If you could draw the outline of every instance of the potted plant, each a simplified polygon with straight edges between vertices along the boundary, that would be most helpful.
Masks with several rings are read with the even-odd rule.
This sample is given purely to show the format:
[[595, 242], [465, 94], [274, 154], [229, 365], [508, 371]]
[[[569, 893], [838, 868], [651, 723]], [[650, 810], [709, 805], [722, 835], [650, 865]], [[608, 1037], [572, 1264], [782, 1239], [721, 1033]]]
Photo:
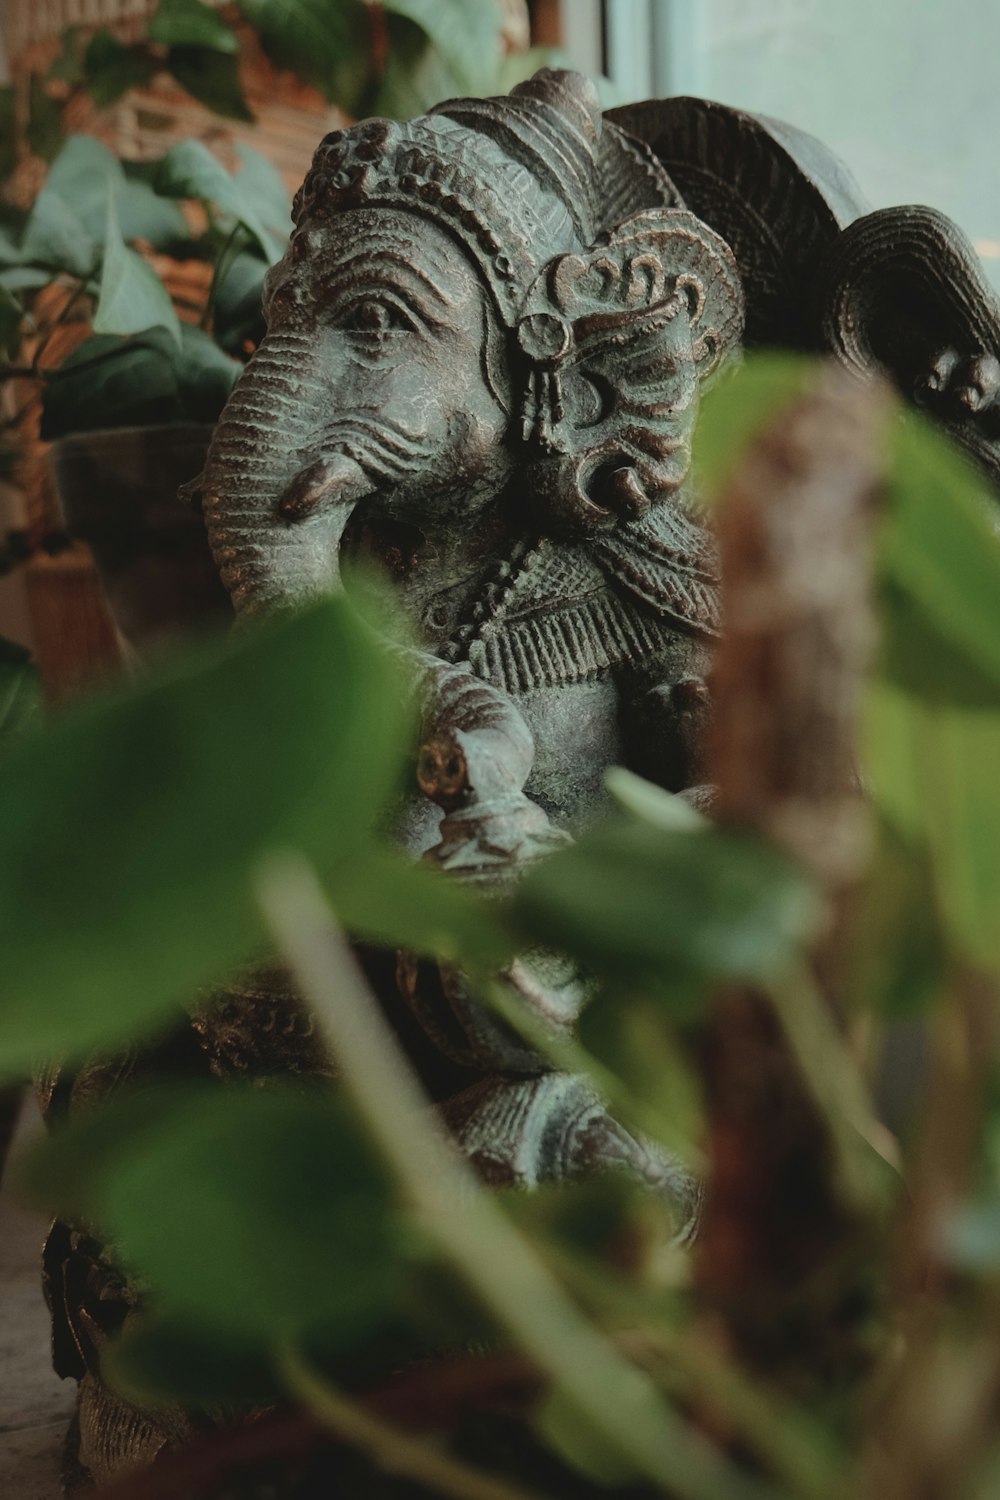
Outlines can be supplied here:
[[[182, 142], [157, 163], [125, 164], [94, 137], [73, 136], [61, 150], [18, 238], [0, 242], [0, 305], [9, 380], [24, 383], [40, 407], [39, 436], [54, 445], [50, 456], [67, 529], [93, 546], [120, 630], [136, 643], [182, 617], [190, 621], [209, 619], [225, 606], [196, 512], [177, 503], [177, 487], [199, 471], [214, 421], [260, 334], [260, 285], [268, 268], [284, 251], [289, 199], [279, 174], [257, 153], [241, 146], [241, 170], [231, 175], [200, 141]], [[17, 361], [20, 347], [30, 351], [27, 363]]]

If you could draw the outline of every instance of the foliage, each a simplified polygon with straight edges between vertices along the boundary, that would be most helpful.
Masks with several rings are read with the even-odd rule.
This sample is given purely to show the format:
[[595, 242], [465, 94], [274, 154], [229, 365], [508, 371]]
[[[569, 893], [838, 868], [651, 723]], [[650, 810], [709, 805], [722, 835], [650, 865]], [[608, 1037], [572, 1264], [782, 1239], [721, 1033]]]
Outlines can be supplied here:
[[[578, 1041], [552, 1056], [592, 1075], [626, 1115], [694, 1162], [702, 1151], [704, 1039], [719, 995], [749, 981], [768, 994], [843, 1161], [874, 1161], [869, 1093], [878, 1052], [851, 1052], [818, 1008], [805, 971], [822, 911], [809, 877], [763, 841], [716, 827], [678, 800], [621, 771], [609, 778], [617, 807], [607, 820], [540, 864], [511, 897], [490, 902], [394, 855], [381, 834], [381, 812], [403, 773], [406, 727], [395, 669], [341, 599], [148, 674], [139, 685], [89, 700], [2, 750], [0, 814], [0, 1057], [11, 1078], [53, 1053], [74, 1056], [155, 1036], [183, 1005], [277, 940], [344, 1064], [341, 1085], [143, 1089], [79, 1118], [38, 1150], [27, 1174], [33, 1196], [51, 1209], [101, 1226], [151, 1293], [146, 1314], [113, 1349], [107, 1373], [140, 1398], [246, 1401], [292, 1392], [347, 1441], [377, 1446], [412, 1475], [427, 1461], [448, 1493], [492, 1494], [453, 1452], [408, 1438], [337, 1391], [414, 1361], [426, 1383], [474, 1343], [479, 1381], [520, 1346], [539, 1372], [509, 1480], [513, 1494], [585, 1493], [589, 1483], [712, 1500], [823, 1500], [876, 1493], [879, 1452], [899, 1456], [900, 1401], [930, 1414], [906, 1461], [932, 1463], [939, 1403], [948, 1409], [948, 1492], [985, 1500], [998, 1456], [990, 1423], [978, 1423], [1000, 1339], [994, 1309], [1000, 1235], [995, 1035], [1000, 921], [1000, 618], [1000, 555], [993, 497], [939, 437], [909, 418], [895, 428], [874, 562], [882, 646], [868, 683], [864, 770], [878, 827], [842, 960], [842, 998], [858, 1027], [876, 1038], [900, 1016], [922, 1018], [937, 1046], [929, 1130], [899, 1139], [899, 1173], [854, 1176], [852, 1208], [868, 1260], [845, 1284], [861, 1307], [864, 1354], [826, 1367], [805, 1331], [823, 1285], [782, 1285], [778, 1305], [795, 1330], [793, 1370], [752, 1367], [718, 1341], [718, 1309], [670, 1252], [663, 1204], [621, 1179], [500, 1202], [477, 1195], [435, 1143], [332, 927], [331, 910], [353, 934], [461, 962], [517, 1021], [518, 1012], [492, 976], [526, 943], [562, 948], [601, 982]], [[808, 365], [760, 360], [712, 394], [701, 433], [700, 472], [720, 476], [810, 377]], [[0, 736], [10, 740], [16, 719], [2, 704], [33, 703], [21, 661], [0, 662]], [[937, 1285], [936, 1300], [914, 1317], [917, 1245]], [[164, 169], [186, 194], [206, 164], [187, 156]], [[970, 1344], [979, 1376], [957, 1393], [949, 1383]], [[848, 1263], [832, 1246], [823, 1276], [837, 1284]], [[260, 247], [269, 222], [264, 208], [247, 230]], [[978, 1015], [979, 1047], [958, 1040]]]
[[[93, 137], [72, 135], [60, 150], [16, 243], [0, 250], [0, 333], [12, 358], [25, 335], [35, 335], [35, 351], [29, 374], [42, 389], [43, 437], [55, 438], [69, 432], [141, 422], [215, 421], [241, 366], [262, 334], [261, 285], [268, 268], [284, 253], [291, 206], [278, 172], [251, 147], [239, 147], [240, 169], [234, 176], [200, 142], [181, 142], [158, 163], [130, 166]], [[158, 253], [211, 266], [203, 304], [178, 311], [152, 261]], [[57, 366], [45, 357], [51, 334], [66, 321], [88, 322], [92, 333]], [[53, 286], [61, 290], [57, 313], [49, 314]]]

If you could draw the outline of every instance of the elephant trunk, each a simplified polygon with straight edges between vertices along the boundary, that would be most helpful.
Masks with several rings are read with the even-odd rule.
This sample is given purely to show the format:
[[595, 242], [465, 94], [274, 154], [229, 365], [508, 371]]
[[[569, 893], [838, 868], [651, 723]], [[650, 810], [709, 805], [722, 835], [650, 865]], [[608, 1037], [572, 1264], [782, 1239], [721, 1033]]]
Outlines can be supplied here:
[[316, 339], [304, 333], [285, 332], [268, 334], [232, 394], [214, 433], [201, 487], [208, 538], [221, 575], [238, 613], [263, 615], [334, 589], [339, 581], [339, 544], [353, 505], [370, 486], [361, 468], [345, 455], [335, 455], [320, 505], [287, 504], [287, 496], [302, 495], [302, 474], [322, 468], [322, 437], [330, 396]]

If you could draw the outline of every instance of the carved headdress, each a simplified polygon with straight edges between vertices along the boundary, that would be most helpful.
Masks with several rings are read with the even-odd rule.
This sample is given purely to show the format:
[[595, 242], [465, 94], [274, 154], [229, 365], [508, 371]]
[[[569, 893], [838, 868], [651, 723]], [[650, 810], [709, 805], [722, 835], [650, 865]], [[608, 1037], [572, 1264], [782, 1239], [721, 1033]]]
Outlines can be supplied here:
[[[675, 447], [667, 438], [656, 369], [673, 367], [675, 319], [683, 307], [688, 314], [697, 373], [704, 379], [739, 340], [743, 318], [743, 296], [735, 260], [725, 241], [686, 209], [669, 176], [646, 146], [602, 118], [594, 86], [575, 73], [544, 70], [504, 98], [454, 100], [407, 124], [375, 119], [332, 134], [321, 143], [294, 207], [297, 232], [356, 207], [397, 207], [430, 218], [460, 243], [477, 268], [510, 340], [506, 361], [524, 438], [536, 451], [536, 485], [554, 524], [578, 531], [604, 528], [642, 514], [659, 495], [677, 488], [676, 467], [662, 461]], [[624, 392], [621, 421], [602, 408], [603, 364], [611, 350], [617, 361], [615, 388]], [[564, 376], [587, 400], [564, 400]]]

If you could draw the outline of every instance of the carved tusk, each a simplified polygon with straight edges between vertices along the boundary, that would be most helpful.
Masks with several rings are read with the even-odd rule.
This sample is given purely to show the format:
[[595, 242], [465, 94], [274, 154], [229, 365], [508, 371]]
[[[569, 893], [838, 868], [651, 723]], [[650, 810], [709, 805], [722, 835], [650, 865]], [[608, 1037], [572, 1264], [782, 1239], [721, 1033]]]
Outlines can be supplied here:
[[369, 480], [360, 466], [346, 454], [338, 453], [318, 460], [299, 472], [288, 486], [278, 503], [278, 510], [288, 521], [302, 521], [336, 504], [354, 501], [370, 489]]

